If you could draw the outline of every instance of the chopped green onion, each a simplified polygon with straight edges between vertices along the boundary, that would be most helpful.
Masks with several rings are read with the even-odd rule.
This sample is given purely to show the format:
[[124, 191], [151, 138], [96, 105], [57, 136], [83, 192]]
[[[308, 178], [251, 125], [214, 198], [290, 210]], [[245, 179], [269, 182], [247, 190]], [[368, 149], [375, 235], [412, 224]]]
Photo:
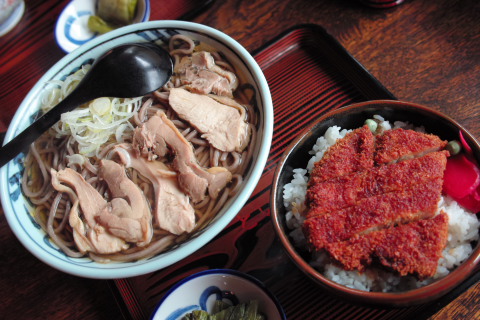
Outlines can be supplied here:
[[449, 151], [451, 155], [457, 155], [461, 150], [461, 146], [459, 142], [455, 140], [449, 141], [446, 147], [446, 150]]
[[378, 125], [376, 121], [372, 119], [368, 119], [366, 120], [365, 121], [365, 125], [367, 125], [372, 133], [376, 132]]
[[[130, 99], [106, 98], [97, 98], [90, 103], [80, 107], [70, 112], [67, 112], [61, 115], [61, 121], [57, 122], [53, 127], [55, 131], [55, 136], [59, 138], [66, 135], [71, 135], [74, 140], [78, 143], [79, 154], [89, 157], [97, 155], [102, 145], [108, 142], [123, 142], [124, 133], [128, 133], [133, 129], [129, 120], [139, 109], [142, 104], [142, 97]], [[52, 81], [50, 91], [42, 98], [42, 110], [46, 112], [51, 109], [54, 105], [65, 98], [84, 76], [89, 67], [88, 65], [83, 67], [67, 77], [64, 81]]]

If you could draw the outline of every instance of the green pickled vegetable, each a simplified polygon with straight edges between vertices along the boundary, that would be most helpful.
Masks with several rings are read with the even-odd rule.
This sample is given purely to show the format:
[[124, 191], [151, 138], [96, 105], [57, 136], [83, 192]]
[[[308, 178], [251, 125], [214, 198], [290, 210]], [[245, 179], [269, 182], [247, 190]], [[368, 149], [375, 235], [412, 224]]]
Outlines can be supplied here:
[[231, 305], [221, 300], [216, 300], [212, 309], [212, 313], [214, 314], [219, 312], [230, 307]]
[[121, 25], [126, 25], [132, 22], [134, 17], [137, 6], [137, 0], [98, 0], [97, 6], [97, 10], [96, 14], [106, 22]]
[[88, 28], [93, 32], [103, 34], [107, 32], [111, 31], [115, 29], [116, 28], [110, 25], [98, 16], [90, 16], [88, 20]]
[[366, 122], [365, 123], [369, 128], [372, 133], [376, 133], [375, 132], [377, 129], [378, 125], [376, 121], [372, 119], [368, 119], [364, 121]]
[[102, 34], [113, 30], [119, 27], [132, 23], [135, 16], [138, 0], [98, 0], [97, 5], [96, 15], [90, 16], [88, 22], [88, 28], [93, 32]]
[[196, 310], [184, 316], [181, 320], [265, 320], [264, 316], [258, 312], [258, 301], [253, 300], [247, 303], [242, 303], [235, 306], [230, 305], [221, 301], [216, 301], [215, 305], [214, 305], [212, 314], [208, 314], [206, 311], [200, 310]]
[[239, 304], [234, 307], [230, 316], [227, 320], [231, 320], [244, 319], [245, 309], [246, 304]]
[[247, 305], [245, 312], [246, 319], [256, 319], [256, 317], [258, 313], [258, 301], [254, 300]]

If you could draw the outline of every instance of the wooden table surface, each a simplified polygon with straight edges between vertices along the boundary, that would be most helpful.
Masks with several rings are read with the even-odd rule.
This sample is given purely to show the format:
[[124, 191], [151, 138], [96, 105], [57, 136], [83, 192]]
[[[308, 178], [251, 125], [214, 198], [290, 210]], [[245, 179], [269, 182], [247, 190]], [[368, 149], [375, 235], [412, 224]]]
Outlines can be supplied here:
[[[305, 23], [314, 23], [322, 26], [399, 99], [422, 104], [446, 113], [462, 124], [476, 137], [480, 138], [480, 2], [476, 0], [408, 0], [393, 9], [374, 9], [366, 7], [353, 0], [217, 0], [192, 20], [224, 31], [245, 46], [247, 50], [253, 51], [289, 27]], [[106, 281], [84, 279], [61, 273], [37, 260], [23, 247], [12, 233], [0, 207], [0, 319], [119, 319], [122, 315]], [[0, 132], [6, 129], [14, 111], [37, 80], [57, 61], [65, 55], [54, 40], [54, 29], [57, 18], [69, 0], [25, 0], [26, 9], [21, 21], [11, 32], [0, 38]], [[480, 308], [477, 303], [480, 296], [480, 285], [476, 284], [432, 317], [434, 319], [469, 319], [480, 318]], [[151, 1], [150, 21], [161, 17], [161, 1]]]

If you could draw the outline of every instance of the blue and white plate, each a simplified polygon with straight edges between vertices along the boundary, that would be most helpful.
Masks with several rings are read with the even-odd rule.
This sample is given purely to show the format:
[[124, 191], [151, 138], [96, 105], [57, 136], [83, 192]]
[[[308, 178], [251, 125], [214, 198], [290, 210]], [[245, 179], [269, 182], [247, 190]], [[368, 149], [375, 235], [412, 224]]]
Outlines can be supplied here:
[[[58, 18], [55, 30], [55, 37], [57, 42], [61, 49], [68, 53], [74, 50], [83, 44], [98, 36], [98, 34], [91, 31], [88, 27], [88, 20], [90, 16], [95, 14], [96, 0], [73, 0], [66, 6]], [[150, 12], [150, 6], [149, 1], [142, 0], [138, 2], [137, 13], [132, 23], [144, 22], [149, 20]]]
[[[5, 10], [0, 16], [2, 21], [5, 16], [2, 14], [7, 14], [8, 16], [4, 21], [0, 23], [0, 37], [6, 34], [11, 30], [18, 24], [22, 17], [24, 13], [25, 9], [25, 5], [24, 1], [14, 3], [8, 7], [2, 7], [1, 10]], [[14, 5], [14, 8], [10, 7]], [[9, 10], [12, 12], [9, 14]]]
[[264, 284], [255, 278], [247, 274], [238, 271], [227, 269], [213, 269], [194, 274], [177, 283], [161, 300], [152, 316], [152, 320], [180, 320], [185, 315], [195, 310], [202, 310], [211, 312], [216, 300], [221, 300], [230, 304], [235, 305], [239, 303], [246, 303], [252, 300], [256, 300], [259, 305], [259, 312], [266, 316], [266, 319], [279, 320], [286, 320], [285, 314], [280, 304], [276, 298], [267, 288]]

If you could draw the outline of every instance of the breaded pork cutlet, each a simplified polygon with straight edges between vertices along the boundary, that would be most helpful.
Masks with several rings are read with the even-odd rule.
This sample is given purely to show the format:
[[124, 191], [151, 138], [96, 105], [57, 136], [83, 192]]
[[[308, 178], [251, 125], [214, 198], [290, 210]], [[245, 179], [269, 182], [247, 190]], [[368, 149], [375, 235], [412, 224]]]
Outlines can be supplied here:
[[326, 151], [322, 159], [316, 162], [310, 176], [310, 184], [314, 184], [318, 182], [324, 181], [335, 177], [342, 176], [361, 170], [373, 167], [374, 141], [374, 137], [367, 125], [346, 134], [344, 138], [341, 139]]
[[428, 153], [444, 149], [448, 142], [441, 140], [438, 136], [419, 132], [411, 130], [406, 130], [399, 128], [398, 129], [388, 130], [376, 138], [376, 148], [374, 160], [376, 164], [384, 164], [422, 156]]
[[372, 232], [366, 235], [358, 235], [346, 241], [327, 244], [326, 249], [332, 258], [346, 270], [355, 270], [364, 271], [373, 261], [377, 261], [382, 265], [397, 272], [402, 276], [409, 275], [415, 275], [421, 280], [435, 275], [440, 257], [448, 239], [448, 215], [443, 212], [431, 219], [421, 220], [398, 226]]
[[424, 184], [416, 184], [410, 189], [382, 194], [377, 196], [362, 199], [354, 206], [320, 215], [312, 216], [308, 216], [303, 225], [303, 231], [310, 246], [317, 251], [323, 249], [329, 243], [348, 240], [355, 235], [368, 233], [372, 231], [388, 227], [395, 224], [408, 222], [433, 217], [438, 207], [438, 203], [440, 199], [443, 179], [438, 178], [427, 182]]
[[448, 155], [448, 151], [440, 151], [428, 154], [420, 158], [416, 158], [388, 165], [383, 165], [357, 172], [344, 176], [317, 183], [308, 188], [306, 196], [306, 203], [309, 209], [308, 216], [313, 216], [344, 208], [355, 205], [362, 199], [386, 193], [410, 188], [414, 184], [422, 184], [431, 180], [443, 177]]

